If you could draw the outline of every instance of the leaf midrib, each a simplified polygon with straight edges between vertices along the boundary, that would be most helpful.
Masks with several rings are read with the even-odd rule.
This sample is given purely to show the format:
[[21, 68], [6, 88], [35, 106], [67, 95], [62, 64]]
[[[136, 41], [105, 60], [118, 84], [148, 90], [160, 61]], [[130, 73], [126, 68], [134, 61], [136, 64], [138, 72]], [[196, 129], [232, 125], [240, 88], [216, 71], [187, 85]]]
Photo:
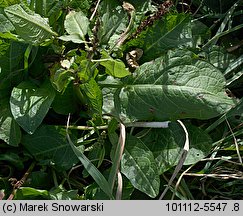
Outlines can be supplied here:
[[172, 85], [164, 85], [146, 84], [130, 84], [132, 85], [127, 85], [124, 87], [123, 88], [133, 89], [140, 88], [140, 89], [142, 88], [147, 89], [158, 88], [163, 90], [167, 88], [173, 89], [177, 90], [176, 89], [180, 90], [180, 91], [184, 89], [189, 91], [194, 93], [195, 89], [205, 94], [209, 94], [213, 96], [217, 96], [218, 92], [219, 94], [220, 92], [219, 90], [216, 94], [216, 92], [211, 92], [206, 89], [193, 87], [189, 86]]
[[[5, 9], [5, 13], [6, 12], [13, 15], [18, 17], [30, 23], [39, 27], [47, 32], [48, 32], [53, 35], [57, 36], [57, 33], [54, 32], [50, 29], [43, 23], [36, 22], [34, 16], [30, 15], [27, 13], [23, 10], [23, 11], [21, 11], [21, 15], [20, 13], [15, 13], [14, 11], [7, 9]], [[23, 17], [22, 14], [23, 12], [24, 11], [25, 14], [26, 13], [26, 17]]]
[[148, 182], [150, 183], [148, 184], [151, 189], [152, 190], [154, 195], [156, 195], [156, 192], [152, 185], [152, 183], [147, 177], [141, 169], [139, 165], [137, 163], [133, 156], [131, 155], [127, 149], [125, 149], [125, 153], [128, 155], [131, 160], [129, 161], [134, 161], [131, 163], [133, 163], [136, 168], [137, 166], [137, 168], [142, 176], [142, 178], [146, 180]]

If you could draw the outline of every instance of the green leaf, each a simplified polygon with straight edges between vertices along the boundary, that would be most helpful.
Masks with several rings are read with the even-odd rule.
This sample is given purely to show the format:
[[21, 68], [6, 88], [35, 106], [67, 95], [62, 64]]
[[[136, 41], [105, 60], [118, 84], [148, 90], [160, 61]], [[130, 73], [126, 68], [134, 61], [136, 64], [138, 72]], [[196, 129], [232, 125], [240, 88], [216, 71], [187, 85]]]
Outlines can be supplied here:
[[85, 35], [87, 34], [89, 27], [89, 20], [80, 10], [79, 12], [71, 11], [66, 17], [64, 24], [65, 28], [65, 29], [69, 35], [66, 35], [59, 37], [61, 40], [67, 41], [71, 41], [75, 43], [84, 43], [85, 41]]
[[4, 106], [0, 106], [0, 139], [4, 140], [7, 144], [17, 147], [20, 142], [21, 138], [21, 131], [19, 126], [12, 116], [9, 105], [2, 105]]
[[124, 63], [120, 60], [118, 59], [116, 60], [112, 58], [107, 54], [104, 52], [102, 53], [103, 57], [100, 61], [100, 64], [106, 68], [106, 73], [114, 77], [121, 78], [127, 76], [131, 74], [127, 68], [126, 70], [126, 67]]
[[50, 173], [48, 173], [48, 170], [45, 170], [43, 169], [39, 171], [33, 171], [29, 174], [28, 178], [24, 184], [25, 187], [30, 187], [34, 188], [39, 189], [51, 188], [53, 183], [53, 179], [51, 178], [50, 177]]
[[73, 74], [70, 70], [66, 70], [62, 68], [58, 68], [54, 73], [54, 74], [55, 75], [51, 76], [51, 79], [52, 83], [56, 90], [60, 92], [64, 92], [67, 87], [71, 81], [72, 80], [74, 79]]
[[241, 98], [241, 99], [237, 104], [236, 106], [231, 109], [223, 115], [213, 123], [211, 124], [210, 125], [206, 130], [208, 133], [215, 129], [216, 128], [223, 122], [231, 117], [236, 116], [241, 117], [242, 119], [243, 115], [243, 98]]
[[69, 2], [70, 7], [75, 9], [76, 10], [84, 12], [86, 14], [88, 14], [90, 12], [90, 8], [92, 5], [92, 0], [77, 0]]
[[[88, 185], [85, 189], [85, 200], [108, 200], [109, 198], [100, 188], [96, 183], [95, 183]], [[123, 177], [122, 194], [121, 200], [130, 200], [130, 198], [134, 190], [134, 188], [130, 182], [127, 178]]]
[[49, 1], [43, 0], [43, 3], [46, 4], [43, 9], [44, 9], [45, 18], [46, 17], [48, 17], [50, 24], [54, 29], [61, 30], [62, 33], [63, 31], [63, 16], [65, 13], [65, 12], [61, 10], [65, 7], [65, 3], [64, 1], [54, 0], [47, 0]]
[[[20, 153], [18, 152], [16, 153], [13, 151], [10, 152], [9, 149], [7, 151], [3, 153], [1, 151], [0, 156], [0, 161], [2, 161], [1, 165], [2, 164], [6, 164], [6, 162], [11, 164], [19, 170], [23, 170], [24, 169], [24, 165], [23, 160], [17, 153]], [[10, 170], [9, 170], [10, 172], [12, 171]], [[1, 176], [2, 178], [2, 175]]]
[[17, 40], [17, 36], [9, 32], [4, 33], [0, 32], [0, 38], [5, 39], [10, 39], [14, 41], [15, 40], [16, 41]]
[[[111, 113], [116, 116], [118, 116], [118, 114], [114, 107], [115, 107], [114, 102], [114, 95], [116, 91], [116, 88], [108, 87], [104, 87], [103, 89], [102, 87], [103, 99], [103, 103], [102, 112], [105, 114]], [[109, 81], [114, 81], [115, 84], [116, 80], [114, 79], [110, 79], [111, 76], [108, 76], [107, 79], [111, 80]], [[120, 86], [118, 82], [117, 84], [117, 89]], [[109, 82], [108, 85], [109, 87]]]
[[83, 165], [84, 167], [87, 171], [93, 178], [97, 184], [98, 184], [101, 189], [110, 199], [114, 199], [114, 198], [112, 194], [111, 188], [106, 179], [102, 174], [82, 152], [74, 145], [70, 139], [69, 138], [69, 143], [72, 148], [74, 153]]
[[98, 85], [94, 79], [93, 78], [88, 81], [90, 82], [81, 85], [81, 88], [86, 95], [91, 106], [93, 112], [99, 115], [101, 115], [102, 111], [102, 93]]
[[1, 33], [13, 31], [15, 29], [11, 22], [2, 14], [0, 14], [0, 31]]
[[225, 80], [221, 72], [210, 64], [199, 59], [196, 55], [189, 51], [179, 50], [174, 50], [152, 62], [145, 63], [135, 71], [135, 77], [126, 82], [122, 88], [117, 90], [114, 103], [116, 110], [120, 113], [120, 117], [124, 120], [154, 120], [158, 121], [190, 118], [203, 119], [207, 119], [215, 117], [224, 113], [234, 106], [234, 101], [225, 94]]
[[49, 192], [49, 197], [50, 195], [51, 200], [74, 200], [78, 198], [78, 190], [71, 190], [67, 191], [61, 186], [58, 187], [54, 189]]
[[193, 48], [200, 48], [204, 43], [204, 42], [210, 38], [210, 33], [211, 33], [209, 28], [203, 23], [197, 20], [193, 20], [191, 23], [192, 39], [192, 43]]
[[[161, 129], [153, 129], [142, 138], [143, 143], [145, 143], [148, 148], [152, 151], [159, 169], [159, 174], [163, 173], [167, 170], [174, 166], [178, 163], [181, 151], [183, 148], [185, 141], [185, 134], [181, 126], [177, 123], [173, 122], [169, 124], [169, 128]], [[189, 134], [190, 144], [190, 148], [184, 165], [188, 165], [193, 164], [199, 161], [208, 155], [211, 149], [212, 145], [212, 140], [208, 134], [201, 129], [197, 127], [190, 124], [185, 124]]]
[[69, 169], [78, 162], [77, 158], [74, 154], [66, 138], [66, 134], [65, 129], [59, 127], [42, 125], [33, 135], [27, 135], [23, 136], [22, 142], [25, 148], [34, 156], [36, 160], [40, 161], [47, 160], [56, 167], [61, 170], [65, 170]]
[[27, 47], [27, 45], [25, 44], [12, 41], [9, 43], [0, 40], [0, 63], [1, 67], [0, 74], [0, 89], [3, 89], [12, 87], [19, 84], [21, 81], [23, 77], [23, 70], [22, 70], [24, 66], [23, 64], [24, 60], [24, 54]]
[[84, 40], [80, 38], [80, 36], [76, 34], [74, 35], [64, 35], [59, 37], [59, 39], [63, 40], [64, 41], [68, 41], [66, 42], [71, 41], [74, 43], [84, 43]]
[[52, 104], [52, 107], [55, 112], [59, 114], [66, 115], [70, 114], [69, 113], [73, 114], [74, 113], [78, 110], [79, 106], [79, 104], [76, 97], [75, 98], [75, 93], [73, 89], [73, 85], [71, 82], [67, 87], [63, 93], [61, 93], [57, 92], [54, 100]]
[[93, 162], [96, 167], [99, 168], [104, 160], [105, 155], [105, 151], [104, 144], [103, 145], [102, 141], [98, 141], [96, 142], [92, 145], [92, 149], [89, 152], [88, 157], [91, 161], [95, 161]]
[[48, 195], [49, 195], [47, 190], [41, 190], [33, 188], [27, 187], [22, 187], [18, 189], [15, 195], [14, 199], [17, 200], [33, 200], [48, 199]]
[[[98, 12], [103, 15], [101, 16], [100, 17], [100, 26], [103, 26], [99, 28], [98, 29], [97, 35], [101, 44], [105, 44], [109, 43], [111, 47], [115, 44], [115, 42], [119, 37], [120, 34], [125, 30], [126, 26], [127, 19], [126, 14], [122, 8], [121, 3], [116, 0], [111, 1], [107, 0], [105, 0], [101, 2]], [[111, 39], [114, 37], [116, 39]]]
[[55, 93], [49, 83], [45, 83], [40, 87], [38, 87], [32, 83], [28, 81], [24, 81], [17, 86], [13, 88], [11, 95], [10, 102], [11, 111], [14, 118], [17, 122], [26, 132], [30, 134], [34, 133], [37, 128], [42, 122], [48, 111], [55, 96]]
[[144, 53], [140, 61], [142, 62], [152, 60], [159, 57], [167, 51], [173, 48], [180, 48], [184, 46], [191, 46], [192, 40], [191, 24], [190, 20], [190, 16], [186, 14], [167, 14], [163, 19], [156, 22], [150, 27], [149, 27], [136, 38], [128, 42], [127, 46], [141, 48]]
[[152, 153], [142, 141], [135, 137], [128, 135], [126, 141], [125, 150], [121, 162], [121, 170], [124, 175], [129, 179], [134, 187], [141, 191], [145, 193], [149, 196], [153, 198], [157, 196], [159, 192], [160, 182], [156, 163], [154, 157]]
[[30, 13], [30, 12], [25, 11], [22, 6], [17, 4], [18, 5], [13, 5], [8, 7], [4, 10], [10, 21], [11, 21], [15, 28], [18, 35], [27, 42], [32, 44], [37, 45], [46, 40], [46, 39], [50, 39], [52, 36], [56, 36], [58, 35], [54, 32], [53, 32], [48, 23], [48, 20], [35, 13], [31, 14]]
[[97, 184], [97, 183], [93, 182], [95, 183], [93, 183], [89, 185], [85, 188], [85, 200], [109, 200], [109, 198], [100, 188]]
[[0, 0], [0, 3], [1, 7], [5, 8], [6, 7], [11, 5], [20, 3], [20, 0]]
[[227, 50], [222, 47], [217, 46], [213, 45], [215, 46], [210, 46], [208, 50], [204, 50], [203, 52], [199, 53], [199, 55], [204, 57], [206, 61], [210, 63], [222, 71], [225, 71], [228, 66], [235, 60], [235, 56], [227, 52]]

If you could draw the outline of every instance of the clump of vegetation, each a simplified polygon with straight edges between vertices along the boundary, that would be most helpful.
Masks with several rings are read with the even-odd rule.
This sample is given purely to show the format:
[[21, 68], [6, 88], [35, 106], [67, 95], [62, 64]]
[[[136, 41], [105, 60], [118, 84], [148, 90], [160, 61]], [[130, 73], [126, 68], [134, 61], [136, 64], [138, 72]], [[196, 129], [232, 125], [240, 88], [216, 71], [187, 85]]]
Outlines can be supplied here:
[[243, 144], [242, 61], [242, 1], [174, 0], [175, 1], [129, 0], [125, 2], [117, 0], [84, 0], [60, 1], [54, 0], [38, 1], [13, 0], [1, 1], [0, 12], [0, 188], [0, 199], [208, 199], [242, 199], [242, 158]]

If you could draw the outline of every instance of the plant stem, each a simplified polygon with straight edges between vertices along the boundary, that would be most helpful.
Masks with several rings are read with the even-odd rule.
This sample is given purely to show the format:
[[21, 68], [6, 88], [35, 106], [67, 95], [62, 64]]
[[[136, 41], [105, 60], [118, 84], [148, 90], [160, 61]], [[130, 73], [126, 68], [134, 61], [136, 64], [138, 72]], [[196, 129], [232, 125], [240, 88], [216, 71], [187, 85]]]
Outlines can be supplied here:
[[[138, 122], [128, 123], [124, 125], [127, 127], [135, 127], [152, 128], [168, 128], [169, 126], [170, 121], [167, 121], [163, 122]], [[108, 129], [108, 125], [98, 126], [94, 127], [86, 126], [72, 126], [72, 125], [68, 127], [69, 129], [86, 130], [95, 130], [93, 129], [103, 130]]]

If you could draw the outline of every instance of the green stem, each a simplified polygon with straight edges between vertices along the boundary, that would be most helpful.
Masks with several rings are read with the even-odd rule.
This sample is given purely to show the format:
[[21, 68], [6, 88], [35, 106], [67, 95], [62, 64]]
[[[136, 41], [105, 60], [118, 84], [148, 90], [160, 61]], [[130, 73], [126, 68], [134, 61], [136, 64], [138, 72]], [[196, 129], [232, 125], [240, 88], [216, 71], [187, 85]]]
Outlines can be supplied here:
[[59, 186], [57, 179], [57, 177], [55, 172], [52, 168], [52, 171], [53, 181], [56, 188]]

